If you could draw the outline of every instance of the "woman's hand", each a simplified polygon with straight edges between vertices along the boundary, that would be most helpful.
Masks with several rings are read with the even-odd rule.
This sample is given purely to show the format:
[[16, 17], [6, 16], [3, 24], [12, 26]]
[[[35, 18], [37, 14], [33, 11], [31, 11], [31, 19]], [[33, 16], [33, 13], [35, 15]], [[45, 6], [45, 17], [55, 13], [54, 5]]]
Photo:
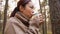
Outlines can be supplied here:
[[42, 14], [38, 14], [33, 16], [32, 15], [32, 19], [31, 17], [29, 24], [30, 22], [30, 25], [34, 26], [39, 27], [40, 24], [44, 22], [43, 15]]

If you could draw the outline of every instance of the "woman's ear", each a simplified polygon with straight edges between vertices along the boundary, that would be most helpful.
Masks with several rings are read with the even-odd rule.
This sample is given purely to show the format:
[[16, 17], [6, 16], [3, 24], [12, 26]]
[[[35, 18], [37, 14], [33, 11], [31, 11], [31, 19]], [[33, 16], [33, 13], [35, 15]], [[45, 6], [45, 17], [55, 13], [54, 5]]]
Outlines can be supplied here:
[[20, 5], [19, 10], [23, 12], [24, 11], [24, 7], [22, 5], [21, 7]]

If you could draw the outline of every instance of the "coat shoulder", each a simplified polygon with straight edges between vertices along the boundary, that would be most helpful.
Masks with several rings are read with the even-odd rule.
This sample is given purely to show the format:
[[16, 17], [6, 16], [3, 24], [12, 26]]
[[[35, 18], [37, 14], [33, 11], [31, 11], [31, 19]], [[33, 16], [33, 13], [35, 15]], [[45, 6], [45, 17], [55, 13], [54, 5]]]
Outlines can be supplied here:
[[12, 18], [9, 18], [6, 24], [5, 30], [4, 33], [9, 34], [18, 34], [22, 33], [23, 34], [24, 33], [20, 26], [20, 24], [16, 19], [15, 17], [10, 17]]
[[[15, 17], [12, 17], [7, 20], [8, 24], [9, 22], [13, 23], [17, 23], [18, 21], [19, 20]], [[21, 22], [20, 19], [19, 21]]]

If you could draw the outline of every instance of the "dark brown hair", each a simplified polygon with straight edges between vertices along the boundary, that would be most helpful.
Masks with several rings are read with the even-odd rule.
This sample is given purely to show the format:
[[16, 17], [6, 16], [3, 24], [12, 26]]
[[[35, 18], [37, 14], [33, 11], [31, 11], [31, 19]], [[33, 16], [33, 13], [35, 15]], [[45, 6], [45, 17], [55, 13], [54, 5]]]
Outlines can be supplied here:
[[14, 12], [12, 12], [10, 17], [14, 17], [16, 12], [20, 11], [19, 10], [19, 6], [21, 6], [25, 7], [27, 3], [28, 4], [31, 0], [20, 0], [19, 2], [18, 0], [17, 7], [12, 11]]

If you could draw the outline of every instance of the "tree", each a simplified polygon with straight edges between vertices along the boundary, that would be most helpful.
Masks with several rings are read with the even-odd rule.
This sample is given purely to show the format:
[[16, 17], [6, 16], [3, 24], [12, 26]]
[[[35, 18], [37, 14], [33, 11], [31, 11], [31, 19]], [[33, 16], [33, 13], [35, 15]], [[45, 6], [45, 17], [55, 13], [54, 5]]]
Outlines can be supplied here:
[[0, 0], [0, 24], [1, 22], [1, 10], [2, 0]]
[[[42, 34], [47, 34], [47, 27], [46, 18], [47, 20], [46, 15], [46, 11], [45, 7], [47, 4], [47, 0], [43, 0], [43, 2], [40, 1], [42, 0], [39, 0], [40, 10], [40, 12], [44, 15], [45, 19], [44, 23], [40, 25], [40, 29], [42, 25]], [[43, 10], [43, 8], [44, 8], [44, 9]], [[44, 12], [43, 13], [43, 11], [44, 11]]]
[[52, 27], [52, 34], [60, 34], [60, 0], [49, 0], [50, 12], [50, 16]]
[[1, 17], [2, 15], [1, 14], [2, 4], [2, 0], [0, 0], [0, 33], [2, 29]]
[[4, 17], [3, 28], [3, 34], [4, 34], [4, 31], [7, 19], [7, 14], [8, 4], [8, 0], [6, 0], [4, 12]]

